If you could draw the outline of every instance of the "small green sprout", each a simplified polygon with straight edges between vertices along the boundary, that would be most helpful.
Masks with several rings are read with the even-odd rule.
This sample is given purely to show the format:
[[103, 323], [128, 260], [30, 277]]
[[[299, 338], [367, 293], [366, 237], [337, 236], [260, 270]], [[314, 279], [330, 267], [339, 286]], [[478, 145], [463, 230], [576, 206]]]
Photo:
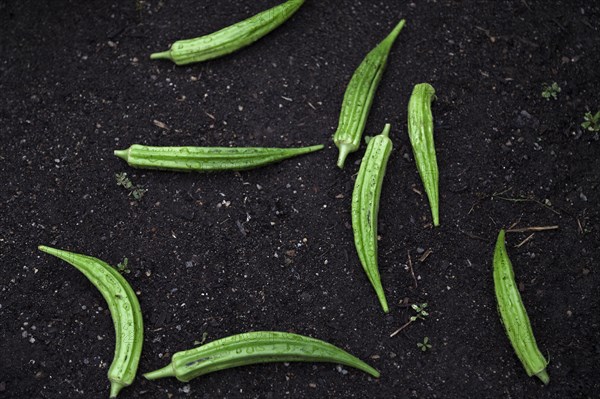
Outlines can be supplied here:
[[141, 200], [144, 195], [147, 191], [147, 189], [145, 189], [141, 186], [134, 185], [128, 177], [126, 173], [122, 172], [115, 175], [116, 181], [118, 186], [121, 186], [128, 190], [130, 195], [137, 201]]
[[426, 310], [428, 303], [422, 303], [420, 304], [412, 304], [411, 307], [415, 312], [416, 314], [410, 317], [408, 322], [407, 322], [398, 329], [391, 334], [390, 337], [393, 337], [407, 327], [412, 323], [420, 319], [424, 321], [429, 314]]
[[421, 342], [417, 343], [417, 346], [422, 350], [420, 351], [426, 352], [427, 350], [432, 348], [432, 346], [429, 342], [429, 338], [428, 337], [424, 337], [422, 344]]
[[117, 264], [116, 268], [121, 274], [125, 273], [127, 274], [131, 272], [129, 268], [128, 267], [128, 258], [125, 257], [122, 261]]
[[194, 345], [203, 345], [208, 337], [208, 333], [207, 332], [203, 332], [202, 336], [202, 340], [200, 341], [196, 340], [194, 341]]
[[590, 112], [587, 112], [584, 116], [584, 121], [581, 125], [583, 128], [587, 130], [592, 132], [596, 132], [600, 131], [600, 111], [598, 111], [595, 115]]
[[550, 86], [546, 83], [543, 84], [542, 87], [543, 90], [541, 94], [544, 99], [550, 100], [551, 98], [555, 100], [557, 99], [557, 95], [561, 92], [561, 89], [557, 83], [558, 82], [553, 82]]
[[428, 305], [427, 303], [423, 303], [419, 305], [415, 304], [411, 305], [411, 308], [416, 311], [416, 315], [411, 317], [410, 320], [412, 322], [417, 321], [415, 320], [420, 319], [424, 320], [427, 316], [429, 316], [428, 312], [425, 311], [425, 307], [426, 309]]

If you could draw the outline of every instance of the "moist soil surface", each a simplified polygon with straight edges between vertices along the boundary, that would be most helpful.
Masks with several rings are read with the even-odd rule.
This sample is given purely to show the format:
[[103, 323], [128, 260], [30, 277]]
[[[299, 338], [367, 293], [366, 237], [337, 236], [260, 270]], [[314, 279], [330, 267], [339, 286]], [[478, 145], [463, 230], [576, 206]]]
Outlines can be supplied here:
[[[79, 271], [36, 249], [40, 243], [93, 256], [115, 265], [128, 257], [127, 279], [138, 294], [144, 317], [144, 347], [135, 384], [121, 391], [120, 398], [326, 398], [596, 397], [600, 388], [599, 300], [600, 224], [600, 142], [597, 134], [580, 128], [585, 112], [599, 110], [599, 4], [586, 1], [320, 1], [309, 0], [291, 19], [269, 35], [241, 51], [219, 59], [184, 67], [149, 59], [150, 52], [166, 50], [172, 41], [210, 33], [275, 5], [278, 1], [12, 1], [0, 1], [0, 180], [0, 335], [0, 396], [8, 398], [108, 398], [107, 372], [114, 352], [114, 329], [104, 298]], [[408, 22], [393, 48], [364, 133], [375, 136], [389, 122], [394, 145], [382, 190], [379, 218], [379, 266], [391, 313], [383, 314], [354, 249], [350, 212], [353, 185], [365, 145], [350, 156], [343, 171], [336, 167], [337, 150], [332, 141], [345, 88], [361, 58], [403, 18]], [[287, 331], [322, 339], [349, 351], [381, 371], [381, 379], [329, 363], [264, 364], [225, 370], [182, 383], [173, 378], [147, 382], [140, 374], [167, 365], [173, 353], [233, 334], [261, 330]], [[135, 143], [153, 145], [242, 146], [289, 147], [324, 143], [325, 150], [251, 171], [204, 174], [134, 170], [112, 152]], [[548, 359], [549, 386], [527, 376], [504, 332], [496, 308], [491, 263], [495, 239], [501, 227], [520, 229], [536, 226], [559, 226], [552, 230], [508, 233], [507, 247], [540, 350]], [[431, 228], [429, 206], [415, 165], [406, 129], [407, 103], [414, 84], [429, 81], [438, 93], [433, 109], [440, 180], [440, 228]], [[430, 317], [412, 324], [392, 339], [389, 335], [414, 315], [408, 304], [427, 302]], [[139, 201], [116, 182], [115, 175], [122, 172], [147, 191]], [[556, 82], [562, 88], [556, 99], [542, 98], [542, 84]], [[428, 337], [432, 347], [423, 353], [416, 345]]]

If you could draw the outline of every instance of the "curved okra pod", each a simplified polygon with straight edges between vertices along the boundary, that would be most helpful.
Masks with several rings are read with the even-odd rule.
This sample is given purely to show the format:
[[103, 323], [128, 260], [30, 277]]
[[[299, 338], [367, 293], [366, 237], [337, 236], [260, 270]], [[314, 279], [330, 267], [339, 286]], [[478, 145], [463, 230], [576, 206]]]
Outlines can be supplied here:
[[108, 377], [111, 383], [110, 397], [115, 398], [121, 389], [131, 384], [135, 377], [140, 357], [143, 340], [143, 323], [141, 311], [138, 300], [132, 288], [127, 282], [113, 267], [98, 259], [88, 256], [69, 252], [45, 246], [38, 246], [39, 250], [63, 260], [75, 267], [87, 277], [101, 293], [108, 305], [114, 325], [116, 337], [114, 357], [108, 372]]
[[323, 362], [338, 363], [361, 370], [375, 377], [379, 377], [379, 372], [364, 362], [332, 344], [316, 339], [291, 333], [268, 331], [261, 331], [235, 335], [220, 339], [190, 350], [175, 353], [172, 358], [171, 363], [163, 368], [144, 374], [145, 379], [153, 380], [166, 377], [176, 377], [179, 381], [187, 382], [196, 377], [213, 372], [230, 368], [260, 363], [283, 362]]
[[529, 376], [535, 375], [545, 384], [549, 384], [549, 377], [546, 370], [547, 361], [538, 349], [528, 316], [515, 281], [512, 264], [508, 256], [505, 245], [505, 231], [501, 230], [498, 237], [494, 253], [493, 264], [493, 274], [495, 291], [499, 313], [508, 337], [517, 355]]
[[380, 195], [388, 159], [392, 149], [392, 142], [388, 137], [391, 125], [386, 124], [382, 133], [370, 139], [357, 176], [353, 192], [352, 203], [352, 224], [356, 249], [363, 267], [378, 297], [384, 312], [389, 311], [387, 302], [380, 278], [378, 267], [377, 225]]
[[290, 0], [286, 2], [218, 31], [198, 38], [176, 41], [168, 51], [151, 54], [151, 59], [168, 59], [179, 65], [183, 65], [213, 59], [231, 53], [256, 41], [278, 27], [296, 12], [304, 2], [304, 0]]
[[431, 109], [431, 103], [435, 97], [435, 91], [433, 87], [426, 83], [422, 83], [415, 86], [409, 101], [408, 112], [408, 132], [416, 164], [424, 186], [430, 204], [433, 221], [433, 226], [439, 226], [439, 213], [438, 170], [433, 133], [433, 119]]
[[167, 170], [188, 172], [197, 171], [202, 172], [228, 170], [247, 170], [323, 149], [323, 145], [293, 148], [228, 147], [153, 147], [134, 144], [129, 149], [114, 151], [115, 155], [125, 160], [130, 166], [138, 168]]
[[335, 143], [339, 150], [337, 166], [342, 168], [349, 153], [354, 152], [358, 150], [369, 112], [378, 86], [386, 66], [388, 55], [393, 44], [405, 23], [404, 18], [396, 26], [388, 36], [373, 49], [367, 55], [354, 73], [346, 89], [339, 118], [338, 127], [333, 137]]

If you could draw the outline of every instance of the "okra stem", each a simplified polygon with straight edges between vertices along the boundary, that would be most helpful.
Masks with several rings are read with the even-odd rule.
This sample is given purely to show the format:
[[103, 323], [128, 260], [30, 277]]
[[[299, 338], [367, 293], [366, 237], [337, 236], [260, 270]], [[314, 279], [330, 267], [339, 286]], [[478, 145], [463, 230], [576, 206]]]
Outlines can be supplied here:
[[153, 53], [150, 55], [150, 59], [154, 60], [157, 59], [166, 59], [171, 60], [171, 51], [169, 50], [166, 51]]
[[144, 378], [148, 379], [149, 380], [154, 380], [162, 378], [171, 377], [175, 377], [176, 375], [173, 365], [174, 364], [168, 364], [168, 365], [162, 368], [143, 374]]

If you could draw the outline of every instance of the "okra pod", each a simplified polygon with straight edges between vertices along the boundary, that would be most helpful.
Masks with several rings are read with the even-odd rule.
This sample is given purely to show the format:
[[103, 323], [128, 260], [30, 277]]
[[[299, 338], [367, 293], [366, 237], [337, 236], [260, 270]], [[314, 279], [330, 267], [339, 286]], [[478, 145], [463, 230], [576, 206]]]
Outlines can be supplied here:
[[113, 361], [108, 371], [108, 377], [111, 384], [110, 397], [115, 398], [122, 388], [130, 385], [134, 380], [138, 366], [143, 342], [143, 321], [140, 306], [134, 291], [124, 278], [112, 267], [106, 263], [93, 257], [69, 252], [45, 246], [38, 246], [39, 250], [54, 256], [67, 262], [84, 274], [88, 279], [101, 293], [108, 305], [114, 325], [116, 338], [115, 348]]
[[188, 172], [196, 171], [201, 172], [228, 170], [247, 170], [323, 149], [323, 145], [293, 148], [228, 147], [153, 147], [134, 144], [129, 149], [114, 151], [114, 154], [127, 162], [132, 167], [147, 169], [155, 169]]
[[549, 384], [549, 378], [546, 368], [548, 362], [539, 350], [534, 336], [528, 316], [515, 281], [513, 268], [505, 247], [505, 231], [501, 230], [498, 236], [493, 259], [493, 273], [495, 292], [499, 313], [507, 335], [517, 356], [520, 360], [529, 376], [535, 375], [545, 384]]
[[439, 177], [433, 133], [433, 119], [431, 109], [431, 104], [435, 96], [435, 90], [430, 84], [422, 83], [415, 86], [409, 101], [408, 112], [408, 132], [416, 164], [428, 198], [430, 205], [434, 226], [439, 226], [439, 198], [438, 183]]
[[176, 377], [179, 381], [187, 382], [196, 377], [213, 372], [230, 368], [260, 363], [283, 362], [328, 362], [341, 364], [361, 370], [377, 378], [380, 376], [379, 372], [364, 362], [332, 344], [316, 339], [291, 333], [268, 331], [242, 333], [217, 340], [193, 349], [175, 353], [172, 357], [170, 364], [160, 369], [144, 374], [145, 378], [152, 380], [168, 377]]
[[334, 142], [339, 150], [337, 166], [342, 169], [348, 154], [358, 150], [371, 106], [378, 86], [386, 66], [388, 56], [392, 46], [405, 23], [404, 18], [396, 26], [388, 36], [373, 49], [367, 55], [354, 73], [346, 89], [340, 113], [338, 126], [333, 138]]
[[236, 51], [256, 41], [278, 27], [295, 13], [305, 1], [303, 0], [290, 0], [286, 2], [225, 28], [207, 35], [196, 38], [176, 41], [169, 50], [151, 54], [150, 59], [168, 59], [178, 65], [182, 65], [214, 59]]
[[392, 149], [392, 143], [389, 138], [390, 124], [386, 124], [382, 133], [370, 139], [357, 176], [352, 197], [352, 223], [355, 245], [361, 263], [377, 295], [383, 309], [386, 314], [389, 310], [387, 302], [380, 278], [378, 267], [378, 261], [377, 226], [380, 196], [383, 181], [389, 156]]

